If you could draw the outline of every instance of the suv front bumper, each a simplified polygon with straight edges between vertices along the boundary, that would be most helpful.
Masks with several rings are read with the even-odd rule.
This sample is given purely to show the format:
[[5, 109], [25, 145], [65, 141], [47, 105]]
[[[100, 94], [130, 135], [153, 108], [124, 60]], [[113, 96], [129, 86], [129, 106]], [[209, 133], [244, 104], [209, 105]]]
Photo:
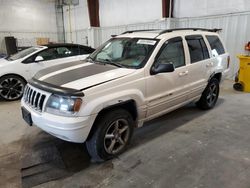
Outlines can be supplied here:
[[46, 132], [56, 137], [70, 142], [81, 143], [85, 142], [87, 138], [95, 119], [96, 115], [92, 115], [84, 117], [67, 117], [59, 116], [51, 114], [44, 112], [40, 113], [36, 111], [27, 105], [22, 100], [21, 103], [21, 107], [27, 110], [31, 115], [32, 123]]

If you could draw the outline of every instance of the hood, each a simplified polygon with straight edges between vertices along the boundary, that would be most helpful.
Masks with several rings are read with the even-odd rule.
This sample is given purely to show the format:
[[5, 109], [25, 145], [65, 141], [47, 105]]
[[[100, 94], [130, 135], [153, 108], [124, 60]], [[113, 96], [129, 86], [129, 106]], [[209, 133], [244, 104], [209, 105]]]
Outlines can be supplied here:
[[14, 61], [9, 61], [4, 58], [0, 58], [0, 68], [8, 65], [12, 63], [12, 62], [16, 62]]
[[117, 79], [132, 73], [136, 70], [133, 69], [121, 68], [106, 64], [106, 65], [101, 64], [97, 64], [79, 61], [75, 62], [61, 65], [54, 66], [43, 70], [39, 72], [35, 75], [34, 80], [53, 86], [64, 88], [68, 88], [82, 91], [89, 88]]

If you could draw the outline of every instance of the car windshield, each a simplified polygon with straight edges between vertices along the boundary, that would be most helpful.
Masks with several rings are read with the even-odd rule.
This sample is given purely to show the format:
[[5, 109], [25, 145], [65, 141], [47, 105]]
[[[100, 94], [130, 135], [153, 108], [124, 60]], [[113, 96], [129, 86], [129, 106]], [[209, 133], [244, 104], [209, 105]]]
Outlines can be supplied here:
[[37, 47], [32, 47], [21, 51], [6, 58], [7, 60], [12, 61], [23, 58], [32, 53], [37, 51], [39, 48]]
[[128, 38], [113, 38], [107, 42], [94, 52], [89, 58], [94, 62], [109, 64], [120, 67], [133, 68], [140, 68], [144, 66], [147, 60], [151, 54], [157, 43], [157, 40], [153, 39]]

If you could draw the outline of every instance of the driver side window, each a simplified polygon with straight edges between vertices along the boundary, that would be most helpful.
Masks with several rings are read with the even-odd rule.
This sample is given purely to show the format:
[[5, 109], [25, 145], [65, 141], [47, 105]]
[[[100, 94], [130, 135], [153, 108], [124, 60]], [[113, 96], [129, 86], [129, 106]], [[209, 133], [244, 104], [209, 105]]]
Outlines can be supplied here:
[[52, 59], [57, 59], [59, 56], [58, 52], [56, 48], [50, 48], [48, 49], [47, 49], [37, 54], [37, 56], [41, 56], [43, 59], [43, 61], [54, 60]]
[[163, 49], [161, 51], [159, 57], [158, 55], [157, 63], [160, 64], [166, 64], [170, 63], [174, 65], [175, 69], [176, 68], [180, 67], [185, 66], [185, 59], [184, 50], [183, 46], [182, 39], [181, 37], [177, 37], [169, 40], [163, 45]]

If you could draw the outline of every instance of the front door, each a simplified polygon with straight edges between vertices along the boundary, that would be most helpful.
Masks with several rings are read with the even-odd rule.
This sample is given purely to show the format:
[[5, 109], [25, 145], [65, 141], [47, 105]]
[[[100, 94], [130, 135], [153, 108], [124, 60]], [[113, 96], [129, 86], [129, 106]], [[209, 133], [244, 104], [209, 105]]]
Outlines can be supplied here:
[[158, 64], [167, 63], [172, 63], [175, 68], [174, 72], [166, 73], [162, 73], [155, 75], [149, 75], [146, 81], [146, 90], [148, 111], [147, 112], [147, 119], [150, 119], [165, 113], [175, 107], [182, 104], [187, 99], [188, 87], [188, 82], [187, 78], [189, 74], [186, 65], [186, 58], [185, 51], [183, 45], [183, 40], [180, 36], [166, 41], [159, 52], [156, 58], [153, 66], [157, 66]]

